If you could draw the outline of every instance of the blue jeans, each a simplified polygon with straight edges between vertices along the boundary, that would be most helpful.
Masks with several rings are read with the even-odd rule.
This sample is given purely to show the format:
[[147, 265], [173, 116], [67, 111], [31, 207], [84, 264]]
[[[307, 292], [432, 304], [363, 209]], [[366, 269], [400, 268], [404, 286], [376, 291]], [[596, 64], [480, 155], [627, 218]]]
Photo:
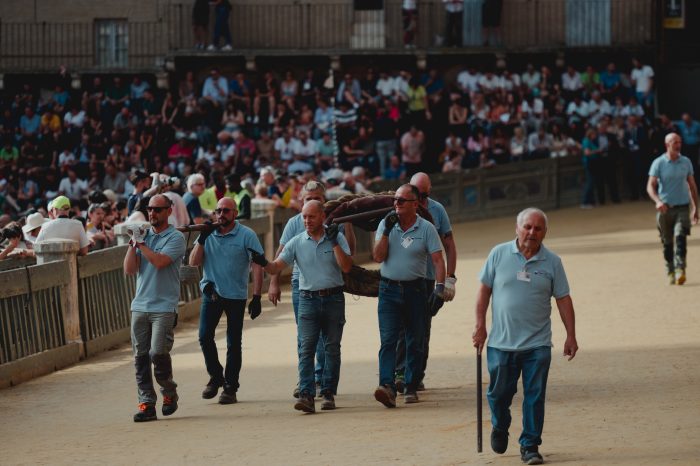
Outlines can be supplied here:
[[419, 279], [405, 284], [388, 283], [384, 280], [380, 280], [378, 307], [378, 318], [381, 344], [379, 354], [379, 385], [389, 385], [395, 392], [394, 376], [396, 367], [396, 349], [401, 331], [405, 328], [406, 356], [405, 380], [407, 392], [415, 391], [423, 371], [424, 357], [424, 345], [427, 305], [425, 280]]
[[385, 174], [386, 169], [389, 165], [390, 160], [392, 155], [394, 155], [396, 151], [396, 140], [392, 139], [388, 140], [378, 140], [376, 143], [376, 152], [379, 159], [380, 171], [380, 175], [383, 179]]
[[298, 368], [299, 372], [300, 392], [313, 396], [316, 392], [314, 376], [314, 354], [320, 339], [320, 333], [324, 334], [324, 350], [325, 354], [323, 372], [321, 383], [321, 392], [335, 394], [337, 390], [341, 362], [340, 347], [345, 319], [345, 305], [344, 296], [342, 292], [327, 296], [319, 296], [312, 292], [300, 290], [297, 328], [300, 344], [298, 352], [299, 358]]
[[[321, 333], [316, 350], [315, 379], [316, 383], [321, 383], [325, 361], [324, 344], [324, 338], [323, 333]], [[292, 290], [292, 301], [295, 318], [295, 323], [298, 323], [299, 290], [299, 280], [292, 278], [291, 282]], [[297, 336], [297, 350], [301, 345], [301, 341], [298, 333]]]
[[[242, 332], [246, 300], [236, 300], [219, 297], [214, 301], [203, 293], [200, 315], [199, 330], [199, 341], [204, 357], [207, 372], [214, 381], [236, 391], [239, 387], [239, 376], [242, 364]], [[225, 311], [227, 324], [226, 328], [227, 346], [226, 365], [225, 372], [218, 359], [218, 353], [215, 341], [215, 329]]]
[[508, 432], [511, 422], [510, 406], [513, 397], [517, 390], [517, 382], [522, 372], [522, 379], [524, 398], [522, 408], [523, 417], [522, 421], [523, 429], [519, 442], [521, 446], [538, 446], [542, 443], [541, 438], [544, 422], [546, 387], [551, 358], [551, 348], [545, 346], [521, 352], [502, 351], [491, 347], [487, 347], [487, 362], [490, 380], [487, 396], [492, 415], [492, 426], [500, 431]]
[[226, 45], [231, 45], [232, 43], [231, 35], [229, 25], [229, 21], [230, 7], [223, 5], [218, 5], [215, 10], [215, 23], [213, 43], [215, 46], [219, 46], [219, 39], [223, 36]]

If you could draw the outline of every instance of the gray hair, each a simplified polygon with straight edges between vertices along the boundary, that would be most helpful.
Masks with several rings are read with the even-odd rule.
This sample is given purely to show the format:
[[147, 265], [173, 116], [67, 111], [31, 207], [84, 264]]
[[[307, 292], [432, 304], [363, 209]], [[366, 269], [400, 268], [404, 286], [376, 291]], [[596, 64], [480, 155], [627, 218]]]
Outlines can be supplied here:
[[189, 191], [191, 190], [191, 186], [195, 183], [200, 182], [204, 183], [205, 179], [203, 175], [199, 173], [196, 173], [189, 176], [186, 183], [187, 185], [187, 190]]
[[544, 220], [546, 230], [548, 227], [548, 218], [546, 214], [541, 209], [533, 207], [529, 207], [518, 213], [516, 221], [517, 226], [521, 227], [526, 219], [529, 215], [534, 214], [541, 216]]

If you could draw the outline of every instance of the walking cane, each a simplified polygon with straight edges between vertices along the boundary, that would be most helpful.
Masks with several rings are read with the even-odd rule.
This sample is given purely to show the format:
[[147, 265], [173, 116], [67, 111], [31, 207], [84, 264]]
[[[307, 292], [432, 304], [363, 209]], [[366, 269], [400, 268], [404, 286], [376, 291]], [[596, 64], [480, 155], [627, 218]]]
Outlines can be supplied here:
[[482, 366], [482, 356], [479, 348], [477, 348], [476, 361], [476, 365], [477, 401], [476, 399], [477, 407], [477, 452], [480, 453], [482, 452]]

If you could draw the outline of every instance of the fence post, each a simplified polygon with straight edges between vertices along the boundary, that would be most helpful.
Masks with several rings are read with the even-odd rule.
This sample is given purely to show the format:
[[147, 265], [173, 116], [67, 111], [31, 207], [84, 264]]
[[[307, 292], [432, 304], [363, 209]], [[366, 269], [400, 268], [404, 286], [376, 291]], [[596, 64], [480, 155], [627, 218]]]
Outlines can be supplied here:
[[263, 246], [266, 257], [273, 258], [276, 251], [274, 242], [275, 224], [275, 211], [277, 207], [275, 201], [260, 199], [253, 199], [251, 203], [252, 218], [258, 217], [267, 216], [270, 226], [269, 231], [264, 236], [264, 242]]
[[54, 261], [65, 260], [68, 265], [70, 278], [68, 283], [62, 287], [60, 292], [63, 318], [63, 324], [66, 343], [79, 343], [80, 351], [80, 357], [84, 358], [84, 348], [80, 330], [78, 284], [77, 253], [79, 249], [78, 243], [73, 240], [68, 240], [59, 239], [43, 241], [35, 244], [34, 248], [38, 265]]

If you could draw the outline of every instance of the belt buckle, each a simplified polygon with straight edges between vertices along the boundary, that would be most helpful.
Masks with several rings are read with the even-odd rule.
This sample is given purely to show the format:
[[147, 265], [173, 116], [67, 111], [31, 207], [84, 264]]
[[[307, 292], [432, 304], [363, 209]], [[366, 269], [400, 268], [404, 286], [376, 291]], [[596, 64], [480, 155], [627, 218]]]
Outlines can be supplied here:
[[320, 297], [324, 297], [329, 295], [329, 289], [320, 289], [322, 290], [318, 290], [318, 296]]

